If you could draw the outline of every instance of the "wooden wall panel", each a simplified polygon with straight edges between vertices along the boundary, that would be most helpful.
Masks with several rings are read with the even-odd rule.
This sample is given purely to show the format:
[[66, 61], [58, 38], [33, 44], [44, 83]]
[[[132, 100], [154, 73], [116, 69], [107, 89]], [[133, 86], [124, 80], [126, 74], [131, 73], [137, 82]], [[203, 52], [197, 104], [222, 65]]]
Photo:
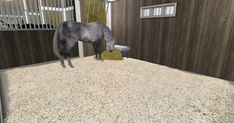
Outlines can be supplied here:
[[227, 48], [225, 57], [223, 66], [221, 76], [221, 78], [232, 80], [234, 80], [234, 34], [233, 36], [234, 32], [234, 24], [232, 24], [232, 28], [231, 32], [232, 36], [231, 34], [229, 40], [227, 47], [228, 46]]
[[[233, 68], [225, 65], [233, 62], [232, 56], [233, 52], [233, 39], [227, 40], [232, 35], [230, 27], [233, 23], [233, 15], [234, 1], [230, 0], [157, 0], [121, 0], [112, 4], [112, 30], [119, 44], [127, 45], [131, 47], [130, 55], [131, 57], [177, 68], [217, 77], [234, 80], [233, 73]], [[170, 2], [177, 2], [177, 10], [176, 17], [162, 18], [140, 19], [140, 6], [168, 3]]]
[[228, 15], [224, 14], [230, 12], [230, 0], [225, 0], [221, 1], [217, 0], [218, 1], [208, 1], [208, 6], [205, 23], [206, 28], [203, 31], [203, 33], [199, 51], [199, 56], [197, 64], [196, 72], [202, 73], [203, 74], [216, 76], [218, 71], [219, 58], [223, 56], [222, 49], [226, 49], [226, 47], [223, 47], [224, 43], [224, 38], [226, 31], [225, 31], [227, 27], [227, 19]]
[[[0, 34], [0, 69], [10, 68], [14, 67], [39, 63], [56, 60], [59, 59], [54, 55], [53, 50], [53, 40], [54, 30], [42, 30], [44, 31], [38, 30], [33, 30], [29, 31], [1, 31]], [[78, 46], [76, 45], [72, 50], [72, 55], [73, 57], [78, 56]]]
[[201, 35], [204, 33], [203, 30], [205, 26], [205, 23], [204, 23], [206, 16], [207, 9], [207, 5], [209, 0], [196, 0], [195, 4], [194, 13], [194, 18], [193, 20], [191, 33], [190, 38], [190, 43], [188, 47], [188, 55], [189, 57], [187, 59], [186, 70], [192, 71], [195, 72], [197, 64], [197, 61], [199, 57], [199, 51], [201, 40]]

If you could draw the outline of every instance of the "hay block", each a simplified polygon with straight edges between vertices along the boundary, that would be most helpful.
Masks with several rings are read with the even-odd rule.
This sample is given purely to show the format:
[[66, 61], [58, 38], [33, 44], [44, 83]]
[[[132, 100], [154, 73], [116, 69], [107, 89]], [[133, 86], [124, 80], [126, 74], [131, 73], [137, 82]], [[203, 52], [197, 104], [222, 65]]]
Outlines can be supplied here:
[[114, 50], [111, 52], [107, 51], [103, 51], [101, 55], [104, 60], [123, 60], [123, 57], [120, 51], [116, 50]]

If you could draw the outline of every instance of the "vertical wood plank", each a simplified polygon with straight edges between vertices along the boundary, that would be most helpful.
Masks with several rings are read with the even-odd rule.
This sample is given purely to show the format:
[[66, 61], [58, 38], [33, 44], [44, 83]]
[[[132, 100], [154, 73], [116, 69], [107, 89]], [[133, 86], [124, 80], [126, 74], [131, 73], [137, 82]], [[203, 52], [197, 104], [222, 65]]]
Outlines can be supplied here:
[[215, 24], [214, 20], [215, 22], [214, 18], [211, 18], [215, 9], [215, 6], [216, 2], [212, 1], [208, 1], [204, 24], [201, 37], [200, 41], [201, 40], [199, 48], [199, 54], [198, 52], [197, 57], [196, 69], [195, 71], [199, 73], [205, 74], [207, 75], [205, 71], [206, 71], [207, 67], [207, 62], [204, 61], [208, 58], [206, 56], [206, 52], [208, 45], [208, 43], [212, 35], [213, 31], [211, 27], [214, 22]]
[[[224, 10], [229, 10], [228, 7], [229, 9], [229, 5], [231, 5], [230, 7], [230, 11], [226, 12], [230, 14], [226, 14], [228, 15], [227, 19], [226, 23], [227, 22], [224, 33], [223, 48], [222, 46], [220, 53], [221, 51], [221, 56], [219, 58], [218, 63], [219, 63], [217, 67], [217, 71], [216, 76], [221, 77], [223, 67], [224, 67], [226, 53], [227, 53], [229, 41], [230, 41], [230, 37], [232, 30], [234, 15], [233, 13], [234, 9], [234, 1], [227, 1], [226, 4], [227, 2], [226, 6], [222, 6], [226, 9]], [[220, 15], [221, 17], [223, 16], [221, 15]], [[223, 23], [225, 22], [220, 22]]]
[[234, 81], [234, 34], [233, 36], [234, 32], [234, 23], [232, 26], [231, 33], [227, 47], [226, 53], [225, 54], [224, 63], [222, 69], [221, 78], [230, 80]]
[[205, 0], [201, 1], [202, 0], [196, 0], [194, 11], [194, 16], [190, 39], [188, 54], [189, 57], [187, 59], [186, 70], [192, 71], [195, 72], [196, 68], [196, 64], [198, 60], [199, 55], [199, 51], [201, 40], [201, 38], [205, 24], [204, 25], [207, 9], [207, 5], [209, 0]]
[[191, 4], [190, 8], [188, 9], [189, 13], [188, 18], [187, 29], [185, 29], [189, 32], [186, 34], [185, 41], [185, 49], [183, 54], [182, 69], [185, 69], [186, 68], [186, 64], [188, 56], [188, 49], [189, 51], [188, 47], [189, 49], [190, 38], [192, 27], [192, 25], [194, 17], [194, 10], [196, 3], [195, 5], [195, 0], [191, 0], [189, 1], [190, 3], [188, 4]]

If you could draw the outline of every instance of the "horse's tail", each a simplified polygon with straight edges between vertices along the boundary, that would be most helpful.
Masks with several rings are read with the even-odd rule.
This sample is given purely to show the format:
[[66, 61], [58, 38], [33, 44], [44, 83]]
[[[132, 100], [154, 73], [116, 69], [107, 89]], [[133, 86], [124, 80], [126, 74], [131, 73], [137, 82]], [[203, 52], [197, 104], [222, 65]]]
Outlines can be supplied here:
[[58, 58], [62, 58], [63, 57], [59, 52], [59, 43], [58, 45], [59, 39], [59, 37], [60, 33], [59, 35], [61, 26], [59, 26], [55, 31], [53, 39], [53, 49], [54, 53]]

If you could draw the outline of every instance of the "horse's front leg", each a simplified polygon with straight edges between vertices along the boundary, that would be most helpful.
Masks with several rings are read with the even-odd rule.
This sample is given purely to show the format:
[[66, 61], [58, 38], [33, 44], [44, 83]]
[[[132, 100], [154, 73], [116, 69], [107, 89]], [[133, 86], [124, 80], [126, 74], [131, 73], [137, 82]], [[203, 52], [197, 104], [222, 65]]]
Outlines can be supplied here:
[[93, 42], [93, 47], [95, 54], [97, 61], [98, 59], [98, 42], [96, 41]]

